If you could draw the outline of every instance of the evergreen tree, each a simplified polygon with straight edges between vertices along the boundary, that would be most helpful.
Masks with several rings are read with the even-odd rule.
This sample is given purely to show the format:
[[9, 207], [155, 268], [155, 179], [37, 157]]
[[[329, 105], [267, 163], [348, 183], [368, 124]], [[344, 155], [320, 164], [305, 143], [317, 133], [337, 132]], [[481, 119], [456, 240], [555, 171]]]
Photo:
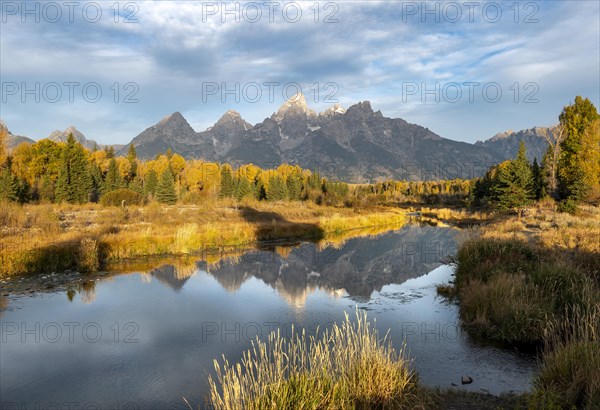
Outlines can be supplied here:
[[536, 200], [543, 199], [547, 194], [547, 186], [544, 169], [538, 163], [535, 157], [532, 166], [533, 195]]
[[128, 185], [129, 189], [142, 195], [144, 192], [144, 188], [142, 179], [138, 176], [136, 176]]
[[255, 185], [254, 186], [254, 195], [255, 199], [259, 200], [265, 200], [267, 195], [266, 194], [266, 190], [265, 185], [262, 179], [258, 179]]
[[495, 177], [490, 188], [490, 198], [495, 207], [502, 210], [518, 209], [531, 203], [533, 196], [533, 183], [531, 167], [526, 157], [525, 144], [521, 141], [517, 157], [511, 161], [506, 161], [498, 166]]
[[297, 173], [292, 173], [288, 178], [286, 182], [290, 200], [300, 200], [302, 195], [302, 190], [303, 186], [302, 181], [302, 176]]
[[123, 187], [123, 182], [119, 171], [117, 162], [115, 158], [112, 158], [109, 163], [107, 173], [103, 185], [103, 193], [107, 193], [118, 189]]
[[309, 189], [321, 189], [322, 185], [322, 179], [319, 173], [317, 172], [312, 172], [309, 177], [307, 183]]
[[146, 195], [155, 195], [158, 183], [158, 177], [156, 171], [152, 168], [147, 174], [145, 178], [144, 185], [144, 190]]
[[234, 188], [235, 186], [231, 168], [228, 164], [224, 164], [221, 168], [221, 180], [220, 193], [219, 195], [221, 198], [232, 197], [234, 193]]
[[18, 182], [16, 178], [12, 173], [8, 167], [2, 167], [0, 170], [0, 201], [4, 200], [11, 201], [16, 201], [18, 198]]
[[157, 186], [156, 191], [156, 198], [158, 202], [169, 204], [175, 204], [177, 201], [177, 195], [175, 191], [175, 187], [174, 178], [170, 167], [167, 167], [160, 176]]
[[135, 147], [133, 144], [130, 144], [129, 148], [128, 149], [127, 159], [131, 162], [137, 159], [137, 155]]
[[114, 148], [113, 146], [106, 146], [104, 150], [105, 150], [106, 155], [107, 159], [111, 159], [115, 157], [115, 153]]
[[22, 203], [29, 202], [32, 198], [34, 194], [32, 187], [27, 180], [23, 179], [17, 179], [17, 200]]
[[565, 107], [559, 117], [561, 126], [563, 127], [565, 133], [565, 137], [561, 144], [561, 148], [560, 157], [558, 165], [558, 186], [561, 199], [577, 202], [584, 198], [587, 194], [590, 188], [586, 183], [589, 178], [589, 169], [586, 165], [586, 154], [583, 142], [584, 137], [590, 128], [594, 127], [594, 123], [600, 119], [600, 115], [595, 107], [590, 100], [577, 96], [573, 104]]
[[267, 191], [267, 200], [271, 201], [284, 200], [288, 198], [288, 193], [286, 184], [283, 179], [280, 175], [273, 175], [269, 180]]
[[61, 157], [61, 163], [58, 174], [57, 183], [56, 181], [55, 201], [59, 203], [64, 202], [70, 202], [72, 195], [70, 181], [69, 170], [69, 166], [66, 155], [64, 151]]
[[138, 167], [136, 150], [134, 145], [130, 144], [128, 151], [127, 158], [130, 164], [130, 168], [129, 173], [127, 177], [127, 183], [131, 183], [137, 175], [137, 169]]
[[90, 171], [92, 182], [92, 186], [90, 198], [91, 202], [97, 202], [99, 198], [101, 193], [103, 192], [104, 184], [101, 168], [96, 164], [92, 164], [90, 167]]
[[243, 176], [235, 178], [234, 191], [234, 196], [236, 200], [240, 200], [252, 194], [253, 190], [251, 185], [247, 178]]
[[69, 134], [66, 145], [63, 150], [61, 157], [61, 165], [57, 183], [56, 200], [60, 202], [81, 203], [88, 202], [92, 186], [92, 179], [90, 175], [88, 162], [85, 150], [74, 138], [72, 134]]

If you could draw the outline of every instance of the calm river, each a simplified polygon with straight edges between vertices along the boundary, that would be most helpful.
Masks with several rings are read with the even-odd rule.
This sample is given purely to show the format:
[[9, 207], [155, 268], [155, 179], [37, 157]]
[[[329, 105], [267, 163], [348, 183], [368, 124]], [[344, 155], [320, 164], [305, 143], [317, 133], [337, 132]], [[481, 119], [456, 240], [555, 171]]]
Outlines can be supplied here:
[[[528, 390], [536, 365], [535, 357], [478, 343], [470, 339], [458, 326], [458, 307], [436, 296], [435, 285], [452, 280], [452, 267], [439, 263], [442, 258], [455, 252], [456, 229], [410, 224], [401, 229], [374, 236], [353, 238], [340, 245], [320, 246], [308, 243], [296, 247], [254, 251], [208, 264], [203, 262], [159, 266], [149, 271], [106, 276], [68, 290], [2, 295], [0, 362], [0, 395], [3, 409], [104, 409], [187, 408], [183, 396], [196, 407], [205, 407], [208, 388], [207, 377], [213, 370], [213, 359], [223, 356], [236, 361], [257, 335], [263, 338], [277, 327], [289, 334], [293, 325], [313, 330], [344, 319], [344, 311], [353, 315], [356, 308], [365, 310], [383, 335], [389, 329], [394, 346], [401, 349], [403, 342], [424, 385], [495, 393]], [[473, 377], [473, 384], [461, 385], [462, 375]]]

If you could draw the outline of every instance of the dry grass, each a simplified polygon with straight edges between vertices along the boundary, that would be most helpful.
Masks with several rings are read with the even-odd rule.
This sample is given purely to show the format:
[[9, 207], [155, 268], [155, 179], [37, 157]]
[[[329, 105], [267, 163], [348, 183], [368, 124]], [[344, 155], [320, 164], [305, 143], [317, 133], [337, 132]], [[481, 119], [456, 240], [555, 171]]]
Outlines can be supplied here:
[[286, 339], [278, 332], [270, 334], [267, 341], [256, 340], [239, 363], [231, 364], [223, 357], [222, 362], [214, 360], [216, 376], [209, 378], [212, 405], [217, 409], [324, 409], [418, 408], [416, 379], [402, 353], [393, 349], [387, 336], [382, 339], [368, 321], [366, 314], [356, 312], [356, 321], [350, 321], [347, 315], [343, 324], [335, 324], [331, 329], [308, 337], [303, 330]]
[[569, 320], [553, 321], [548, 324], [545, 336], [546, 352], [544, 356], [541, 370], [534, 381], [535, 390], [531, 401], [534, 408], [568, 408], [572, 406], [584, 409], [597, 409], [600, 404], [600, 306], [596, 305], [592, 309], [585, 311], [577, 308], [568, 315]]
[[557, 213], [548, 205], [531, 209], [523, 218], [506, 216], [494, 220], [473, 233], [461, 244], [457, 255], [456, 290], [460, 300], [460, 315], [466, 327], [490, 338], [514, 344], [535, 344], [543, 348], [543, 361], [541, 370], [535, 381], [535, 389], [530, 398], [530, 409], [549, 408], [555, 409], [572, 408], [597, 409], [600, 396], [600, 211], [593, 207], [582, 207], [576, 216]]
[[403, 212], [389, 208], [379, 208], [368, 210], [357, 210], [324, 206], [301, 202], [263, 203], [250, 201], [240, 204], [225, 200], [208, 202], [202, 206], [167, 206], [152, 204], [146, 207], [125, 208], [103, 207], [93, 204], [80, 206], [66, 205], [25, 205], [7, 204], [0, 207], [0, 276], [34, 272], [53, 271], [76, 268], [87, 271], [99, 270], [103, 264], [119, 260], [144, 256], [171, 254], [188, 254], [226, 247], [248, 247], [261, 241], [276, 240], [309, 240], [339, 243], [352, 235], [361, 235], [402, 226], [405, 220]]

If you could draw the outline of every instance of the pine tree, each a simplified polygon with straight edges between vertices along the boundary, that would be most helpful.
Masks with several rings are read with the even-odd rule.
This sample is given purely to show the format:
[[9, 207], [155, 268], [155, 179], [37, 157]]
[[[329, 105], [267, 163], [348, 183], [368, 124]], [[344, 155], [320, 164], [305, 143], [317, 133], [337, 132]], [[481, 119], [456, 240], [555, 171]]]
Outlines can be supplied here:
[[254, 195], [255, 199], [259, 200], [265, 200], [266, 198], [266, 190], [265, 185], [262, 179], [259, 178], [255, 184], [254, 187]]
[[0, 170], [0, 201], [4, 200], [11, 201], [16, 201], [18, 198], [18, 182], [16, 178], [12, 173], [8, 167], [2, 167]]
[[97, 202], [99, 198], [101, 193], [103, 192], [104, 184], [101, 168], [96, 164], [92, 164], [90, 167], [90, 172], [92, 180], [92, 186], [90, 198], [91, 202]]
[[283, 179], [280, 175], [273, 175], [269, 180], [267, 191], [267, 200], [271, 201], [284, 200], [288, 198], [288, 194], [287, 187]]
[[134, 145], [130, 144], [128, 151], [127, 158], [130, 164], [130, 168], [129, 173], [127, 177], [127, 183], [131, 183], [137, 175], [138, 167], [136, 150]]
[[135, 147], [133, 144], [130, 144], [129, 148], [128, 149], [127, 159], [131, 162], [137, 159], [137, 155]]
[[300, 200], [302, 195], [302, 187], [303, 189], [302, 179], [301, 175], [297, 173], [292, 173], [288, 178], [286, 182], [290, 200]]
[[56, 185], [55, 197], [55, 201], [59, 203], [64, 202], [69, 202], [72, 196], [71, 189], [70, 178], [69, 165], [67, 160], [65, 150], [61, 158], [61, 163], [58, 174]]
[[532, 166], [532, 170], [533, 192], [534, 198], [537, 200], [543, 199], [547, 194], [547, 186], [544, 169], [539, 165], [535, 157]]
[[111, 159], [115, 157], [115, 153], [114, 148], [113, 146], [106, 146], [104, 150], [106, 154], [107, 159]]
[[147, 174], [145, 178], [144, 185], [144, 190], [146, 195], [155, 195], [158, 183], [158, 177], [156, 171], [152, 168]]
[[240, 176], [235, 179], [234, 186], [234, 198], [239, 201], [245, 197], [249, 196], [253, 191], [252, 187], [250, 183], [246, 177]]
[[61, 157], [61, 165], [57, 182], [55, 199], [60, 202], [83, 203], [89, 201], [90, 194], [92, 187], [92, 179], [89, 170], [89, 165], [84, 148], [74, 138], [72, 134], [69, 134], [66, 145], [63, 150]]
[[163, 172], [160, 177], [156, 190], [156, 198], [158, 202], [169, 204], [175, 204], [177, 201], [177, 195], [175, 191], [175, 187], [173, 175], [169, 166]]
[[234, 181], [231, 168], [228, 164], [224, 164], [221, 168], [221, 181], [220, 192], [219, 196], [222, 198], [232, 197], [234, 193]]
[[315, 172], [311, 173], [308, 179], [307, 184], [309, 189], [321, 189], [322, 185], [322, 179], [319, 173], [318, 172]]
[[142, 195], [144, 192], [144, 188], [142, 179], [138, 176], [136, 176], [128, 185], [129, 189]]
[[123, 187], [123, 182], [119, 172], [118, 165], [116, 159], [112, 158], [109, 163], [107, 173], [103, 185], [103, 193], [107, 193], [118, 189]]
[[506, 161], [498, 165], [496, 173], [490, 188], [490, 199], [496, 208], [502, 210], [519, 209], [530, 204], [533, 197], [533, 183], [531, 167], [526, 157], [526, 150], [523, 142], [521, 141], [517, 157], [511, 161]]

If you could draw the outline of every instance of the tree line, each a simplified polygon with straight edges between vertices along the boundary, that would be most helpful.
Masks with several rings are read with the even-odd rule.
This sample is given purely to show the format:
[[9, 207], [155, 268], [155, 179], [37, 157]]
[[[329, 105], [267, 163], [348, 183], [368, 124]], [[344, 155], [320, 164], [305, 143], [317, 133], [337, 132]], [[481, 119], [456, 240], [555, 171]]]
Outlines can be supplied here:
[[559, 117], [560, 122], [555, 132], [547, 137], [548, 148], [540, 163], [536, 157], [532, 164], [527, 160], [525, 145], [521, 142], [516, 158], [505, 161], [489, 169], [485, 176], [476, 181], [473, 191], [474, 203], [478, 205], [488, 205], [501, 210], [517, 210], [527, 206], [536, 201], [551, 198], [558, 202], [560, 211], [574, 212], [578, 204], [582, 202], [596, 203], [600, 202], [600, 115], [589, 99], [577, 96], [573, 104], [565, 106]]
[[354, 206], [412, 201], [426, 204], [490, 206], [502, 210], [521, 208], [546, 197], [555, 198], [564, 210], [573, 210], [579, 201], [598, 201], [600, 197], [600, 114], [589, 100], [576, 96], [575, 103], [563, 108], [557, 132], [548, 137], [548, 150], [540, 162], [529, 163], [523, 144], [515, 158], [490, 168], [484, 177], [472, 180], [412, 181], [387, 181], [370, 184], [350, 184], [329, 180], [314, 172], [295, 165], [283, 164], [274, 169], [263, 169], [252, 164], [243, 165], [236, 169], [229, 165], [194, 159], [188, 160], [170, 150], [147, 161], [138, 160], [134, 145], [130, 145], [126, 157], [117, 157], [113, 148], [87, 150], [70, 135], [65, 144], [44, 139], [32, 144], [21, 144], [9, 154], [6, 130], [0, 131], [0, 200], [21, 202], [74, 203], [100, 202], [106, 205], [137, 204], [153, 201], [167, 204], [182, 203], [201, 203], [208, 198], [231, 198], [238, 201], [249, 199], [272, 201], [287, 200], [309, 200], [321, 204]]
[[435, 201], [442, 197], [462, 200], [470, 194], [472, 183], [464, 180], [411, 182], [403, 181], [387, 181], [374, 184], [350, 184], [326, 179], [317, 172], [303, 169], [296, 165], [283, 164], [274, 169], [263, 169], [252, 164], [243, 165], [236, 169], [228, 164], [221, 164], [199, 160], [187, 160], [169, 150], [151, 160], [139, 160], [133, 145], [129, 147], [127, 157], [116, 157], [113, 148], [87, 150], [70, 135], [65, 144], [44, 139], [32, 144], [21, 144], [9, 155], [5, 147], [6, 135], [0, 136], [0, 186], [0, 199], [19, 202], [72, 203], [100, 202], [107, 205], [140, 204], [151, 200], [168, 204], [181, 203], [199, 203], [208, 198], [230, 198], [239, 201], [249, 198], [268, 201], [289, 200], [310, 200], [320, 204], [352, 206], [358, 201], [368, 204], [383, 203], [410, 198], [416, 200]]

